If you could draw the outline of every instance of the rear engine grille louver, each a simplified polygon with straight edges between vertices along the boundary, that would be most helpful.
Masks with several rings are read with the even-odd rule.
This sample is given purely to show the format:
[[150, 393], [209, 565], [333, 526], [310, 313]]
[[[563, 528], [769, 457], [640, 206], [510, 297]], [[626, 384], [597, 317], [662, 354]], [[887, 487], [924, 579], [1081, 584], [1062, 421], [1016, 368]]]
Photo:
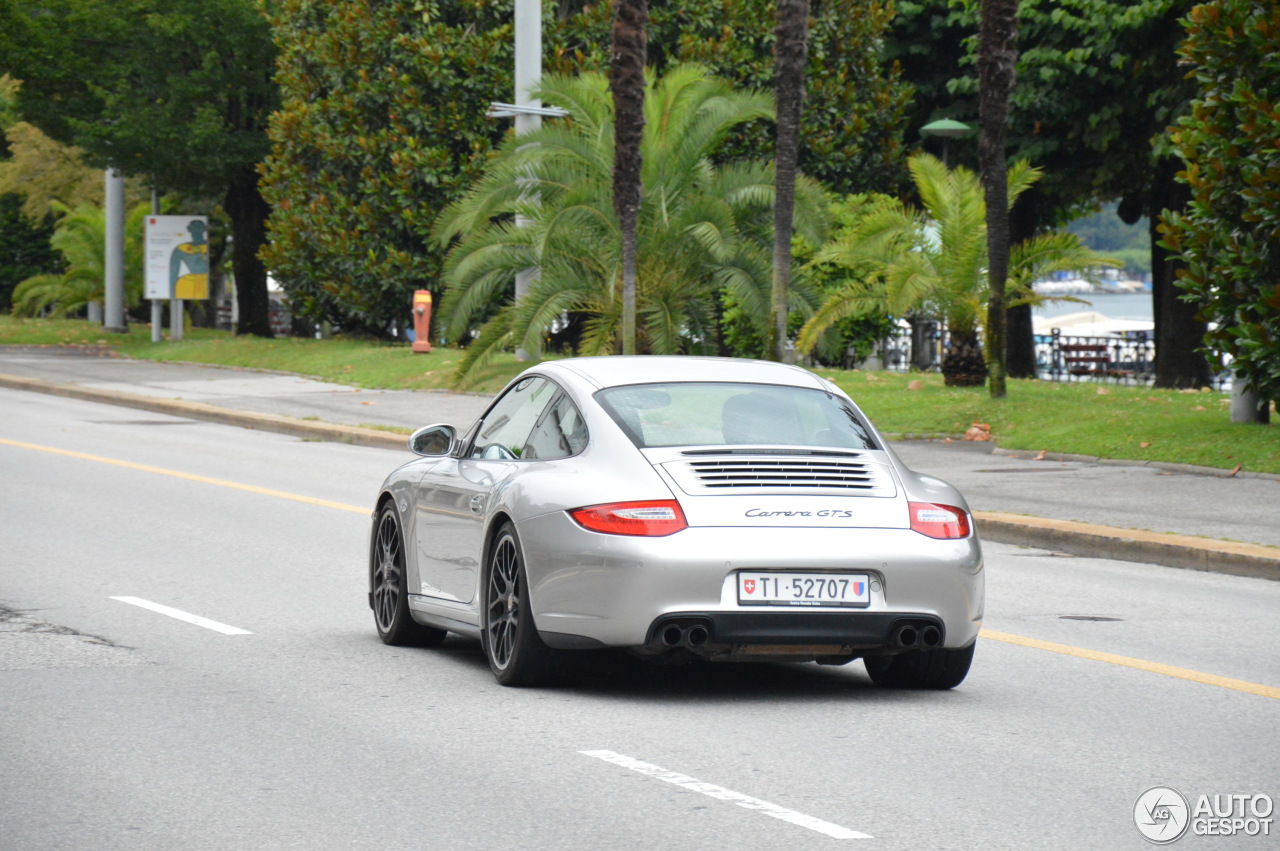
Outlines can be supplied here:
[[690, 485], [703, 492], [749, 491], [756, 492], [836, 491], [848, 495], [877, 496], [893, 496], [896, 492], [891, 479], [880, 464], [843, 458], [794, 457], [788, 458], [756, 458], [746, 459], [721, 458], [691, 461], [683, 465], [690, 476], [678, 476], [688, 491]]

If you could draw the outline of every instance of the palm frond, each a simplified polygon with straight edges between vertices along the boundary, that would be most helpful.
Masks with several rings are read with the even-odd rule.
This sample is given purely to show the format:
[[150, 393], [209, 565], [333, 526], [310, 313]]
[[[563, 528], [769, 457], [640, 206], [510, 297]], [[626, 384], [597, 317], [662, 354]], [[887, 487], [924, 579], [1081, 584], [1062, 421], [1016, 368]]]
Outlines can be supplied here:
[[452, 388], [458, 390], [465, 389], [474, 378], [475, 373], [489, 363], [502, 351], [511, 349], [512, 334], [510, 329], [512, 308], [508, 306], [500, 311], [483, 326], [476, 338], [465, 350], [455, 369], [451, 384]]
[[812, 351], [817, 343], [819, 336], [842, 319], [876, 314], [882, 311], [885, 303], [882, 280], [874, 279], [852, 280], [847, 286], [832, 294], [821, 304], [802, 328], [796, 343], [797, 351], [807, 354]]

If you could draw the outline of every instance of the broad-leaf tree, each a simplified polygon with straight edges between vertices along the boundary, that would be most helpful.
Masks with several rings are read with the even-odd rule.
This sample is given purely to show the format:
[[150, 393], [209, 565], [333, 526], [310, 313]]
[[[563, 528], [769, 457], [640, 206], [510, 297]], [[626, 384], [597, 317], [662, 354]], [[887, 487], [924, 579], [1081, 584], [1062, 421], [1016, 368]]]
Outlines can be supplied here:
[[1186, 214], [1166, 213], [1165, 243], [1187, 263], [1179, 282], [1192, 304], [1204, 304], [1203, 316], [1217, 325], [1206, 337], [1210, 349], [1232, 356], [1232, 371], [1263, 400], [1280, 399], [1280, 166], [1277, 162], [1277, 142], [1280, 138], [1280, 5], [1256, 0], [1217, 0], [1193, 8], [1186, 19], [1187, 39], [1180, 53], [1192, 64], [1198, 92], [1189, 114], [1182, 119], [1174, 137], [1186, 167], [1180, 176], [1192, 194]]
[[266, 21], [254, 0], [45, 0], [37, 5], [9, 3], [0, 8], [0, 67], [24, 82], [17, 101], [22, 116], [58, 141], [82, 147], [91, 164], [115, 167], [125, 174], [145, 178], [162, 191], [220, 200], [231, 222], [240, 332], [270, 336], [265, 269], [258, 257], [268, 208], [258, 189], [257, 165], [267, 152], [266, 121], [277, 100], [272, 77], [274, 51]]
[[440, 275], [444, 252], [430, 245], [430, 228], [437, 214], [473, 181], [511, 122], [485, 117], [491, 101], [510, 101], [513, 83], [511, 6], [479, 5], [451, 0], [437, 2], [353, 0], [281, 0], [272, 4], [271, 21], [280, 52], [277, 77], [283, 101], [270, 126], [272, 149], [264, 169], [264, 192], [274, 207], [268, 224], [272, 243], [265, 255], [292, 302], [306, 317], [385, 337], [408, 322], [413, 290], [430, 289], [441, 295]]
[[56, 273], [62, 264], [61, 257], [50, 244], [53, 229], [51, 216], [36, 221], [22, 213], [22, 198], [15, 194], [0, 194], [0, 314], [10, 311], [12, 291], [20, 281], [37, 275]]
[[[451, 339], [460, 339], [488, 317], [461, 364], [460, 381], [499, 350], [522, 347], [532, 353], [541, 351], [545, 335], [552, 326], [577, 316], [584, 322], [579, 354], [616, 353], [621, 323], [621, 232], [613, 206], [614, 111], [606, 79], [600, 73], [575, 77], [547, 76], [535, 96], [570, 113], [570, 118], [547, 120], [538, 131], [507, 140], [471, 192], [443, 212], [436, 234], [443, 245], [459, 239], [445, 266], [446, 296], [442, 309]], [[745, 122], [773, 117], [771, 96], [738, 90], [694, 64], [672, 68], [661, 80], [648, 82], [642, 142], [642, 198], [637, 221], [637, 352], [644, 353], [717, 352], [718, 298], [729, 292], [763, 340], [768, 326], [774, 177], [772, 164], [753, 160], [718, 165], [713, 158], [730, 132]], [[797, 230], [812, 241], [821, 241], [825, 228], [824, 201], [815, 183], [803, 178], [797, 181]], [[538, 280], [519, 304], [507, 304], [516, 272], [532, 265], [541, 268]], [[792, 307], [803, 310], [802, 293], [793, 293]], [[513, 224], [517, 214], [528, 221], [522, 228]]]

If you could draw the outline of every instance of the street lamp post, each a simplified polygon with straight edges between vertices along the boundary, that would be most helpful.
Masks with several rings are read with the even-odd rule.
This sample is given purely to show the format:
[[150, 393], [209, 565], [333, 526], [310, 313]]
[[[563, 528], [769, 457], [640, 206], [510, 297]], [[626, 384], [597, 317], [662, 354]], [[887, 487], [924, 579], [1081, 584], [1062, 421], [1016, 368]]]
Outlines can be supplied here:
[[[493, 102], [485, 115], [489, 117], [513, 117], [516, 135], [520, 136], [536, 130], [541, 127], [541, 117], [562, 117], [568, 114], [564, 109], [543, 107], [540, 101], [531, 97], [531, 90], [539, 84], [541, 76], [541, 0], [514, 0], [515, 103]], [[535, 267], [516, 272], [515, 299], [517, 303], [526, 295], [530, 286], [537, 278], [539, 270]], [[517, 347], [515, 354], [517, 361], [529, 360], [529, 353], [522, 347]], [[527, 226], [528, 221], [519, 214], [516, 218], [517, 227]]]

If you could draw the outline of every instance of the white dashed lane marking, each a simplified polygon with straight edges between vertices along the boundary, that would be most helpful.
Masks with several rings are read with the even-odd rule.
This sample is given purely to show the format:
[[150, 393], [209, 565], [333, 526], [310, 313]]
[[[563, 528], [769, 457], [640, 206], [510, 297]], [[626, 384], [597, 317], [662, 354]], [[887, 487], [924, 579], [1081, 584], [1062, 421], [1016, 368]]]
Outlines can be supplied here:
[[109, 598], [117, 601], [145, 609], [227, 635], [245, 635], [252, 634], [250, 631], [228, 625], [174, 608], [140, 598], [129, 596], [119, 596]]
[[608, 750], [588, 750], [579, 753], [632, 770], [661, 781], [751, 810], [803, 827], [836, 839], [870, 839], [870, 835], [852, 830], [778, 805], [681, 774]]

